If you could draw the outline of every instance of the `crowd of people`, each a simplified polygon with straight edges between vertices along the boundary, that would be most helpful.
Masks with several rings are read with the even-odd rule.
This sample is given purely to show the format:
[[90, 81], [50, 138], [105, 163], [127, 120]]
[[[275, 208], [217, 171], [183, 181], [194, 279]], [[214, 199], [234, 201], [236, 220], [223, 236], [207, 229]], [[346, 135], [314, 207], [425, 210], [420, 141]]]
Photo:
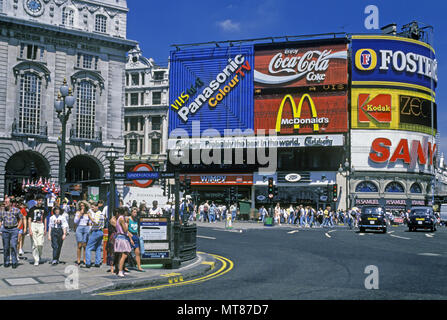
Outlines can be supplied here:
[[[107, 257], [108, 272], [114, 273], [119, 277], [123, 277], [129, 272], [128, 266], [135, 266], [135, 271], [144, 272], [141, 266], [141, 255], [144, 251], [143, 241], [138, 235], [140, 216], [162, 216], [163, 210], [155, 200], [149, 208], [145, 203], [128, 207], [121, 200], [119, 207], [115, 209], [112, 216], [108, 218], [108, 209], [102, 200], [98, 201], [72, 201], [57, 199], [49, 207], [44, 195], [29, 194], [24, 198], [16, 198], [12, 196], [5, 196], [4, 201], [0, 203], [0, 227], [3, 243], [4, 267], [18, 268], [19, 260], [25, 258], [24, 243], [26, 236], [30, 238], [32, 250], [32, 263], [38, 267], [43, 261], [42, 256], [45, 243], [45, 237], [47, 237], [52, 247], [52, 256], [49, 262], [53, 265], [66, 262], [60, 262], [61, 253], [64, 241], [72, 231], [76, 238], [76, 248], [64, 249], [76, 251], [76, 264], [82, 268], [101, 267], [103, 259], [104, 228], [108, 228]], [[95, 258], [90, 254], [95, 250]]]

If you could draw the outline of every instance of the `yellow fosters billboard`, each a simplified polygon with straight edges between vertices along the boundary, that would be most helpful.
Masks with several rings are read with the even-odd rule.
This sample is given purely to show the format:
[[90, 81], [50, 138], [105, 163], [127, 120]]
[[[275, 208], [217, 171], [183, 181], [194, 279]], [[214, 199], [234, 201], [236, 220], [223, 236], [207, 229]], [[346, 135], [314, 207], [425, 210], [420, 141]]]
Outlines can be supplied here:
[[353, 88], [351, 96], [351, 125], [352, 129], [381, 129], [402, 130], [420, 132], [430, 134], [435, 134], [437, 129], [436, 104], [430, 95], [414, 91], [395, 89], [371, 88]]

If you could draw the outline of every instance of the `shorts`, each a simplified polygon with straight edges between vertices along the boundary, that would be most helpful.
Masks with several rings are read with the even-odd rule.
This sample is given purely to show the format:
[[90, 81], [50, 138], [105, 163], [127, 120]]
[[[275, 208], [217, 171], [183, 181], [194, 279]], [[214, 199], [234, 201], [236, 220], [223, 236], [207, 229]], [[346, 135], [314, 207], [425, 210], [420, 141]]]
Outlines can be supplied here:
[[136, 235], [132, 235], [132, 239], [134, 243], [134, 244], [133, 246], [131, 242], [131, 245], [132, 249], [135, 249], [140, 247], [140, 240], [138, 236]]
[[19, 229], [19, 233], [18, 231], [19, 234], [23, 234], [23, 229]]
[[87, 243], [88, 241], [88, 239], [90, 228], [89, 226], [78, 226], [76, 230], [76, 241], [79, 243]]

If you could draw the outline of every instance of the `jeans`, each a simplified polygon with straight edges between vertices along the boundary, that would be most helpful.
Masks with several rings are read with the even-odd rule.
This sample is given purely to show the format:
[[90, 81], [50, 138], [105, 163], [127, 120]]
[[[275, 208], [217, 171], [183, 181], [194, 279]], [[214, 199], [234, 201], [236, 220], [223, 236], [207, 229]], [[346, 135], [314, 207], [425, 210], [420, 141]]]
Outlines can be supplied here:
[[10, 264], [10, 256], [11, 254], [12, 264], [16, 264], [18, 263], [17, 258], [17, 250], [18, 232], [19, 232], [17, 228], [13, 228], [9, 229], [3, 227], [2, 229], [2, 233], [4, 253], [4, 263], [5, 265]]
[[300, 224], [301, 226], [305, 226], [306, 220], [306, 218], [304, 214], [303, 216], [301, 216], [300, 220]]
[[310, 226], [314, 225], [313, 224], [313, 216], [309, 216], [307, 219], [307, 224]]
[[232, 212], [232, 221], [233, 223], [236, 218], [236, 212], [234, 212], [236, 211]]
[[89, 237], [89, 239], [86, 248], [86, 265], [90, 265], [91, 263], [91, 251], [95, 251], [95, 264], [97, 265], [101, 264], [102, 249], [103, 231], [101, 230], [93, 230]]
[[329, 221], [330, 221], [328, 217], [325, 217], [323, 221], [323, 222], [322, 226], [325, 227], [323, 226], [328, 226], [329, 225]]
[[210, 224], [211, 222], [215, 222], [216, 221], [215, 214], [214, 213], [210, 213], [209, 216], [209, 220]]
[[288, 223], [291, 224], [295, 223], [294, 222], [295, 217], [293, 213], [289, 216], [288, 221]]
[[52, 228], [51, 233], [51, 243], [53, 251], [53, 261], [59, 261], [62, 246], [63, 242], [62, 238], [63, 234], [63, 229], [61, 228]]

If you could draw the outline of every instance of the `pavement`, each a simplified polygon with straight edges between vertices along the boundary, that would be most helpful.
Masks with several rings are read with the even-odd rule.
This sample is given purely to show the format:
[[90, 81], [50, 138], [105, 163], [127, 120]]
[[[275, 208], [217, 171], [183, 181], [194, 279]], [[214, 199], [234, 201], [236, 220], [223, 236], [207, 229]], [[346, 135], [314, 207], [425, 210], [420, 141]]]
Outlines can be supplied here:
[[[23, 296], [29, 296], [39, 298], [39, 295], [51, 293], [74, 291], [83, 294], [91, 294], [108, 290], [118, 290], [149, 285], [161, 285], [184, 281], [204, 275], [212, 270], [216, 261], [212, 255], [198, 252], [195, 259], [182, 263], [179, 269], [163, 269], [163, 265], [144, 265], [145, 273], [130, 269], [130, 273], [123, 279], [107, 272], [111, 268], [104, 264], [99, 268], [91, 268], [79, 267], [75, 264], [76, 258], [76, 238], [74, 232], [70, 232], [63, 244], [60, 262], [66, 262], [55, 266], [51, 265], [52, 252], [51, 243], [45, 236], [44, 248], [40, 265], [35, 267], [32, 255], [30, 236], [26, 236], [24, 250], [25, 254], [20, 258], [18, 269], [5, 268], [3, 264], [3, 247], [1, 242], [0, 259], [0, 299], [8, 299]], [[94, 251], [91, 256], [94, 257]]]

